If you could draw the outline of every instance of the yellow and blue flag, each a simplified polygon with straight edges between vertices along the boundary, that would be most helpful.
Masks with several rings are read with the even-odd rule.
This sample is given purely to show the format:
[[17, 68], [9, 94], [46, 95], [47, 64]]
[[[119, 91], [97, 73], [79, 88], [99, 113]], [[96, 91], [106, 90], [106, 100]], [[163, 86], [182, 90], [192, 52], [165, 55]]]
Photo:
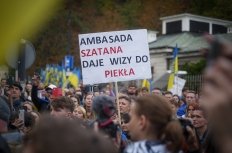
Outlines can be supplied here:
[[174, 84], [174, 80], [175, 76], [178, 72], [178, 49], [177, 44], [173, 51], [173, 63], [171, 67], [172, 67], [170, 77], [169, 75], [168, 85], [167, 89], [168, 91], [173, 88]]

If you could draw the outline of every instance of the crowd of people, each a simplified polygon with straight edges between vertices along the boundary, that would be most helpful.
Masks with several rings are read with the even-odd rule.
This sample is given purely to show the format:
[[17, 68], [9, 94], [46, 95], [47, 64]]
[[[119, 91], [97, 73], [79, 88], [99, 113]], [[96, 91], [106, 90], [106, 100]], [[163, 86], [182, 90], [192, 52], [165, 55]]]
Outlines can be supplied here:
[[[31, 82], [27, 82], [24, 89], [19, 82], [9, 84], [5, 78], [1, 78], [0, 115], [0, 153], [7, 153], [84, 153], [110, 153], [118, 152], [131, 153], [224, 153], [232, 152], [231, 141], [232, 132], [231, 128], [232, 124], [229, 118], [231, 114], [231, 79], [232, 75], [231, 66], [232, 48], [230, 44], [226, 43], [221, 43], [221, 53], [206, 70], [205, 75], [204, 86], [200, 94], [185, 87], [181, 96], [176, 95], [169, 91], [164, 91], [156, 87], [150, 91], [147, 87], [138, 88], [136, 84], [131, 83], [124, 89], [120, 90], [117, 96], [109, 84], [101, 90], [96, 87], [92, 90], [88, 91], [82, 86], [75, 88], [71, 87], [64, 90], [63, 94], [54, 95], [55, 85], [50, 85], [44, 86], [38, 75], [34, 75]], [[209, 39], [210, 43], [215, 40]]]

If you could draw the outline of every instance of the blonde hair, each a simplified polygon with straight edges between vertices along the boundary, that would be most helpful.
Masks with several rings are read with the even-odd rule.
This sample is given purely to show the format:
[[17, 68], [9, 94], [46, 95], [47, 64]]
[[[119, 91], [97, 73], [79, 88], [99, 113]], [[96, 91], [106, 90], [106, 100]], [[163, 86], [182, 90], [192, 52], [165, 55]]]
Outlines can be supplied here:
[[76, 106], [75, 109], [79, 109], [82, 113], [83, 114], [83, 118], [86, 119], [87, 117], [85, 108], [81, 106]]

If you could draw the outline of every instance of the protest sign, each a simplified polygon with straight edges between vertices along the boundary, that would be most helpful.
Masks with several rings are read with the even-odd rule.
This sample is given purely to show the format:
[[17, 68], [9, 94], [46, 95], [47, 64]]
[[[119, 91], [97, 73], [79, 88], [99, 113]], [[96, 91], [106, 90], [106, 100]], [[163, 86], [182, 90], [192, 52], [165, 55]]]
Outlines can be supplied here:
[[81, 60], [82, 72], [83, 80], [83, 84], [92, 84], [112, 82], [124, 81], [140, 79], [146, 79], [151, 78], [151, 71], [149, 51], [147, 37], [147, 30], [143, 29], [138, 30], [134, 30], [120, 31], [97, 33], [83, 34], [79, 35], [80, 56]]
[[173, 94], [177, 94], [178, 96], [182, 96], [182, 90], [184, 87], [186, 82], [187, 81], [177, 76], [175, 76], [173, 88], [170, 90]]

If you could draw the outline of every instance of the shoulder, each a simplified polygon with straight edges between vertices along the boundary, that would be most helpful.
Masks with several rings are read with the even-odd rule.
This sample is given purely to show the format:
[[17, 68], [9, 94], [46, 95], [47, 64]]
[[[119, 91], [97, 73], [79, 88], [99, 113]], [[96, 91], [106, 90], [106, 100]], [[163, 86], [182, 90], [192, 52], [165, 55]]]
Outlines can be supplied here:
[[124, 153], [149, 153], [147, 152], [152, 153], [168, 153], [168, 152], [165, 145], [164, 144], [152, 141], [138, 141], [140, 142], [136, 142], [131, 144], [125, 149]]

